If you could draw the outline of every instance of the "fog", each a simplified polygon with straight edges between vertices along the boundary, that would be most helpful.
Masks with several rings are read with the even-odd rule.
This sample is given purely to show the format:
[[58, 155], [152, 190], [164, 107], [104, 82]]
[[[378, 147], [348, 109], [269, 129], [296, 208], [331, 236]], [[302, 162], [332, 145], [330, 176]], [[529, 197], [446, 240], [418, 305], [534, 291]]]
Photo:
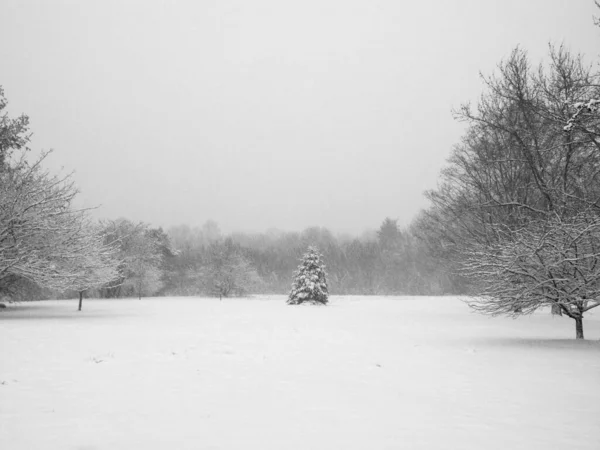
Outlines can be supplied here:
[[398, 218], [400, 225], [406, 225], [426, 203], [422, 191], [434, 188], [441, 167], [465, 128], [452, 118], [452, 109], [469, 100], [476, 101], [483, 87], [478, 72], [488, 73], [519, 44], [537, 61], [545, 55], [550, 41], [597, 58], [600, 29], [593, 26], [594, 1], [431, 1], [427, 2], [310, 0], [299, 2], [267, 1], [111, 1], [97, 2], [4, 0], [0, 6], [0, 84], [4, 87], [12, 116], [25, 112], [31, 118], [32, 150], [55, 149], [46, 163], [50, 168], [75, 172], [74, 179], [81, 192], [79, 202], [85, 206], [102, 206], [93, 212], [97, 218], [125, 217], [164, 227], [185, 223], [195, 227], [212, 218], [225, 231], [300, 230], [316, 224], [338, 232], [357, 233], [379, 226], [384, 217]]

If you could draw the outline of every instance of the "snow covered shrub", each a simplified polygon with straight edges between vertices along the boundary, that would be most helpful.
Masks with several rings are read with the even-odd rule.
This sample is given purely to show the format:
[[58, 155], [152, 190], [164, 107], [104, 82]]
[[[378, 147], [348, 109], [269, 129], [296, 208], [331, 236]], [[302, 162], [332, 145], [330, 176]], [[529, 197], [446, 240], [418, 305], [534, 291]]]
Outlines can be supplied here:
[[326, 304], [328, 301], [328, 291], [326, 277], [325, 266], [321, 260], [322, 256], [315, 247], [309, 247], [306, 253], [303, 257], [301, 265], [298, 267], [287, 303], [294, 305], [306, 302]]

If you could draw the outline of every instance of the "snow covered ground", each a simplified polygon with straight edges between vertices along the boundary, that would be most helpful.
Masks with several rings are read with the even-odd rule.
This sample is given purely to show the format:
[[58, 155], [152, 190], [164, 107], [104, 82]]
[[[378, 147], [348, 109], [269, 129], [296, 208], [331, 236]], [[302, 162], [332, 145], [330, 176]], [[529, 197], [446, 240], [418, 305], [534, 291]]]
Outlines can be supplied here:
[[330, 306], [286, 306], [284, 296], [226, 300], [190, 298], [127, 300], [84, 300], [83, 312], [76, 312], [76, 300], [22, 304], [0, 312], [0, 448], [5, 450], [100, 449], [257, 449], [261, 450], [390, 449], [533, 450], [600, 449], [600, 312], [584, 320], [587, 341], [574, 341], [574, 322], [545, 312], [516, 320], [475, 315], [458, 298], [396, 297], [332, 297]]

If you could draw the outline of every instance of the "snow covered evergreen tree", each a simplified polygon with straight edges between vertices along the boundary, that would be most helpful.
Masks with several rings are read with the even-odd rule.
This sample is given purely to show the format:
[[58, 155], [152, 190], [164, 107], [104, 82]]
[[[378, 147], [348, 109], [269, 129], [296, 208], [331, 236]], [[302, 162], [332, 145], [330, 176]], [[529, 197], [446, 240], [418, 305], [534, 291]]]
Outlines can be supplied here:
[[328, 291], [326, 277], [325, 266], [321, 260], [322, 257], [316, 248], [311, 245], [302, 259], [302, 263], [298, 268], [287, 303], [293, 305], [300, 304], [304, 302], [327, 304], [328, 300]]

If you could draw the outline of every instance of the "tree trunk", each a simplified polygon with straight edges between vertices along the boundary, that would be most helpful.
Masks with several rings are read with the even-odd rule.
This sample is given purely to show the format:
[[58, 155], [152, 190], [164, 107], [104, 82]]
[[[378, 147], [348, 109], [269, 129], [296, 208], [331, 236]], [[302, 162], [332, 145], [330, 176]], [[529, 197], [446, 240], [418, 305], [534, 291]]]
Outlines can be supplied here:
[[583, 317], [577, 317], [575, 318], [576, 326], [576, 339], [584, 339], [583, 326]]
[[79, 300], [78, 311], [81, 311], [82, 307], [83, 291], [80, 291], [79, 294]]

